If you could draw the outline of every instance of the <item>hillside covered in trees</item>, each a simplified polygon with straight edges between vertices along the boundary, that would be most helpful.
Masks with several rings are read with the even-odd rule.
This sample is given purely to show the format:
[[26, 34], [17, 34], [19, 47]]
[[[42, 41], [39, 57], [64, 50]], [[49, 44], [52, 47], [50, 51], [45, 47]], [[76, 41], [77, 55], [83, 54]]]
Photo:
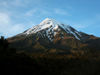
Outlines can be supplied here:
[[47, 75], [100, 75], [100, 54], [99, 50], [98, 52], [92, 52], [84, 54], [81, 54], [83, 53], [76, 51], [78, 52], [74, 52], [70, 54], [65, 54], [49, 53], [25, 53], [27, 54], [23, 53], [20, 53], [16, 52], [16, 49], [9, 46], [10, 43], [5, 39], [3, 38], [5, 37], [1, 37], [0, 40], [0, 70], [1, 68], [0, 72], [1, 74], [18, 75], [42, 75], [40, 74]]

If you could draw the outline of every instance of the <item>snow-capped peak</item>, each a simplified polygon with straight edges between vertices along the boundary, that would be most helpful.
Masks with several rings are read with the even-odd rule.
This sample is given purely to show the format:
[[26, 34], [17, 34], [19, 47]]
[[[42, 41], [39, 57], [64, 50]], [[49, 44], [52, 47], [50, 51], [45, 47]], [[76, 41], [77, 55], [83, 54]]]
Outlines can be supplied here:
[[[21, 34], [27, 35], [36, 33], [40, 31], [45, 30], [47, 37], [51, 40], [53, 39], [50, 38], [52, 33], [53, 35], [51, 36], [54, 36], [60, 31], [60, 28], [59, 27], [63, 28], [65, 31], [66, 32], [69, 34], [71, 34], [76, 38], [80, 40], [79, 36], [80, 38], [81, 36], [81, 34], [70, 26], [66, 24], [63, 24], [58, 21], [54, 20], [56, 19], [50, 18], [52, 19], [47, 18], [40, 23], [40, 24], [33, 27], [29, 29], [23, 33]], [[72, 31], [72, 29], [73, 29], [73, 30]], [[63, 37], [63, 36], [62, 35], [62, 37]], [[49, 36], [49, 35], [50, 35], [50, 36]]]
[[41, 25], [46, 23], [50, 20], [47, 18], [46, 19], [42, 21], [39, 25]]
[[57, 26], [61, 24], [61, 23], [52, 18], [53, 19], [50, 19], [46, 18], [46, 19], [42, 21], [39, 25], [35, 26], [34, 27], [29, 29], [30, 30], [25, 31], [26, 34], [29, 35], [27, 34], [37, 33], [37, 32], [47, 28], [53, 27], [53, 29], [57, 29], [59, 27]]
[[51, 22], [55, 25], [57, 24], [61, 24], [61, 23], [52, 18], [50, 19], [46, 18], [46, 19], [42, 21], [39, 25], [42, 25], [47, 23], [47, 24]]

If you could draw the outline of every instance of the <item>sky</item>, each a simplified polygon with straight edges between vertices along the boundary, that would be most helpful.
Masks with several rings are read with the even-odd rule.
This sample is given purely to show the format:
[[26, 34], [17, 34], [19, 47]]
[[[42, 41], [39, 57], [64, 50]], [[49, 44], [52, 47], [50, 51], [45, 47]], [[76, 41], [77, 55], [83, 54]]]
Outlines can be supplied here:
[[100, 5], [100, 0], [0, 0], [0, 36], [3, 36], [7, 38], [11, 37], [23, 32], [24, 31], [36, 25], [37, 25], [45, 19], [48, 18], [53, 18], [58, 21], [62, 23], [67, 24], [71, 26], [77, 30], [88, 34], [92, 34], [98, 37], [100, 37]]

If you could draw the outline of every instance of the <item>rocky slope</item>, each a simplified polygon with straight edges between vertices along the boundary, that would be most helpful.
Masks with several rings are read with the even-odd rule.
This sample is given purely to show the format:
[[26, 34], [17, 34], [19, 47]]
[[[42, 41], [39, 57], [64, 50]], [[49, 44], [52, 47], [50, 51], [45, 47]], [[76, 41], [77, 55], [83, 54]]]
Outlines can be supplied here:
[[[69, 53], [74, 50], [75, 51], [79, 51], [79, 50], [83, 52], [85, 52], [92, 51], [96, 49], [99, 50], [100, 45], [99, 43], [100, 39], [99, 38], [92, 35], [91, 35], [81, 32], [78, 31], [72, 27], [66, 24], [61, 23], [57, 21], [54, 19], [49, 19], [47, 18], [38, 25], [35, 26], [27, 30], [22, 33], [8, 39], [8, 40], [11, 44], [11, 46], [16, 47], [18, 51], [31, 52], [51, 52], [56, 53], [54, 52], [59, 53]], [[98, 38], [98, 42], [97, 40]], [[97, 45], [94, 45], [95, 44]]]

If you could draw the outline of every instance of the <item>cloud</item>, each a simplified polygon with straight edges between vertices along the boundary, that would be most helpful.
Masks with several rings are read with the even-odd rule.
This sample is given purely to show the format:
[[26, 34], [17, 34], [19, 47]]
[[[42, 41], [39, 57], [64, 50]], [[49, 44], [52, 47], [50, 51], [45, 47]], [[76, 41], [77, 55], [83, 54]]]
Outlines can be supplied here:
[[72, 26], [77, 29], [82, 29], [88, 27], [88, 25], [77, 24], [75, 24], [73, 25]]
[[9, 6], [7, 2], [5, 1], [0, 1], [0, 6], [2, 6], [8, 8]]
[[73, 27], [78, 30], [80, 30], [86, 28], [92, 24], [95, 23], [88, 20], [81, 21], [77, 22], [69, 20], [63, 20], [64, 24], [67, 24]]
[[27, 2], [24, 0], [11, 0], [13, 1], [9, 3], [15, 6], [22, 6], [26, 7], [27, 6]]
[[0, 13], [0, 25], [4, 25], [2, 24], [6, 25], [10, 23], [10, 19], [8, 15], [1, 12]]
[[28, 11], [23, 15], [28, 16], [35, 16], [42, 15], [49, 16], [59, 14], [57, 15], [61, 15], [72, 16], [66, 12], [68, 11], [62, 9], [56, 8], [51, 9], [49, 8], [40, 8], [36, 7], [38, 8], [34, 8]]
[[34, 8], [30, 10], [25, 13], [24, 16], [30, 17], [35, 16], [33, 17], [38, 16], [36, 17], [41, 16], [46, 15], [44, 16], [48, 15], [52, 15], [54, 13], [51, 11], [49, 11], [43, 8]]
[[39, 10], [35, 9], [37, 8], [30, 10], [25, 13], [24, 15], [27, 16], [33, 16], [34, 14], [35, 13]]
[[8, 17], [10, 16], [4, 13], [0, 12], [0, 34], [1, 36], [10, 37], [13, 35], [18, 34], [19, 31], [23, 31], [23, 29], [22, 24], [14, 24], [10, 17]]
[[67, 5], [68, 10], [69, 9], [73, 9], [71, 6]]
[[8, 8], [8, 7], [12, 8], [12, 6], [15, 7], [26, 7], [27, 6], [27, 2], [24, 0], [2, 0], [4, 1], [1, 0], [0, 2], [0, 6]]
[[54, 13], [61, 15], [65, 15], [70, 16], [72, 15], [68, 14], [66, 10], [61, 9], [57, 8], [55, 8], [54, 11]]

